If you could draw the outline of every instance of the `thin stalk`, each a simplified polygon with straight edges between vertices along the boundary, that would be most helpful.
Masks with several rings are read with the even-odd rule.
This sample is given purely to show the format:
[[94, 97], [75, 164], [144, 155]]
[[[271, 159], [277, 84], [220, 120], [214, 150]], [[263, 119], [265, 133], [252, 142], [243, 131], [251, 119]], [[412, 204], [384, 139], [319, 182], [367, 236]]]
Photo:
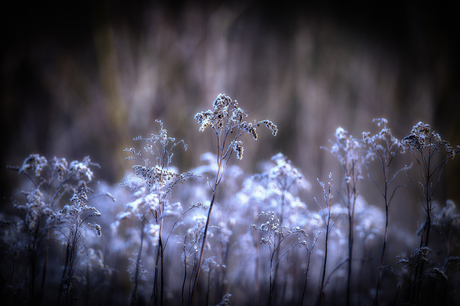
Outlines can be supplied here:
[[141, 235], [141, 241], [136, 261], [136, 265], [134, 279], [134, 283], [131, 294], [131, 300], [130, 305], [133, 306], [135, 305], [137, 292], [138, 287], [139, 269], [143, 245], [144, 237], [144, 221], [145, 223], [144, 219], [142, 222]]
[[[348, 211], [349, 231], [348, 236], [349, 240], [348, 247], [348, 258], [353, 258], [354, 229], [355, 225], [355, 217], [354, 219], [355, 211], [355, 206], [356, 194], [355, 183], [356, 183], [354, 175], [354, 161], [352, 161], [351, 172], [347, 179], [348, 179], [347, 184], [347, 197]], [[348, 265], [347, 288], [347, 298], [346, 305], [349, 306], [350, 304], [351, 283], [352, 267], [352, 260], [349, 260]], [[350, 179], [354, 183], [350, 187]]]
[[[423, 166], [422, 177], [424, 180], [423, 184], [424, 190], [425, 206], [424, 208], [427, 214], [423, 230], [421, 236], [420, 244], [420, 248], [428, 245], [428, 241], [431, 222], [431, 195], [432, 197], [430, 182], [431, 175], [430, 171], [431, 163], [431, 152], [428, 152], [428, 156], [426, 158], [420, 150], [421, 159], [422, 157], [424, 168]], [[421, 288], [421, 282], [419, 282], [413, 287], [412, 301], [415, 301], [415, 296], [418, 292], [419, 303], [420, 302]], [[419, 267], [417, 267], [415, 272], [414, 279], [415, 280], [421, 275], [423, 274], [424, 262], [422, 262]]]
[[308, 274], [310, 267], [311, 253], [311, 249], [309, 253], [308, 251], [307, 262], [307, 268], [305, 274], [305, 279], [300, 302], [300, 306], [303, 306], [303, 304], [305, 296], [308, 280]]
[[157, 285], [158, 271], [158, 264], [161, 250], [160, 249], [160, 245], [158, 244], [157, 248], [155, 264], [153, 280], [152, 291], [150, 299], [149, 305], [156, 305], [157, 299], [157, 293], [158, 289]]
[[63, 273], [61, 279], [60, 289], [59, 289], [57, 305], [58, 306], [60, 305], [60, 302], [64, 285], [65, 277], [68, 265], [70, 254], [70, 238], [69, 241], [67, 245], [66, 253], [66, 257], [65, 262]]
[[274, 253], [273, 252], [271, 257], [270, 264], [269, 286], [269, 297], [268, 306], [272, 306], [271, 305], [273, 294], [273, 284], [272, 280], [273, 270], [273, 257]]
[[39, 298], [38, 305], [42, 305], [43, 301], [43, 298], [45, 290], [45, 284], [47, 269], [48, 258], [49, 252], [49, 230], [47, 226], [46, 231], [46, 236], [47, 234], [46, 240], [45, 255], [43, 271], [42, 280], [40, 297]]
[[225, 143], [227, 135], [223, 138], [222, 143], [220, 141], [220, 135], [216, 132], [217, 144], [217, 155], [218, 167], [214, 184], [212, 188], [212, 194], [206, 222], [203, 234], [203, 238], [200, 252], [200, 256], [197, 265], [197, 269], [193, 280], [193, 284], [192, 289], [190, 295], [190, 306], [193, 305], [193, 302], [197, 284], [200, 274], [204, 251], [206, 243], [207, 233], [209, 226], [212, 209], [215, 201], [216, 193], [217, 188], [223, 176], [223, 173], [231, 155], [231, 147], [227, 148], [227, 152], [224, 153]]
[[35, 228], [35, 232], [33, 235], [32, 248], [30, 251], [30, 258], [31, 270], [29, 270], [30, 276], [29, 281], [29, 305], [35, 305], [35, 289], [36, 267], [36, 263], [37, 243], [37, 239], [39, 230], [40, 222], [40, 217]]
[[185, 234], [184, 239], [183, 247], [184, 255], [184, 275], [182, 283], [181, 292], [181, 305], [184, 306], [185, 304], [184, 294], [185, 292], [185, 286], [187, 275], [187, 259], [186, 244], [186, 240], [187, 236]]
[[[283, 226], [284, 209], [285, 199], [285, 189], [282, 190], [281, 199], [281, 206], [280, 221], [280, 225]], [[277, 278], [278, 270], [279, 265], [275, 265], [273, 278], [273, 282], [272, 286], [273, 288], [272, 295], [274, 290]], [[275, 258], [275, 262], [278, 262], [279, 260], [280, 247], [279, 246], [277, 249], [276, 247]], [[278, 236], [278, 247], [282, 238], [281, 233], [279, 233]]]
[[76, 246], [78, 234], [78, 230], [79, 228], [77, 224], [75, 231], [75, 233], [72, 233], [72, 239], [69, 257], [69, 262], [68, 267], [69, 267], [68, 271], [68, 275], [66, 279], [67, 285], [66, 296], [66, 300], [65, 304], [67, 305], [71, 305], [72, 304], [71, 291], [71, 283], [73, 276], [73, 266], [75, 261], [76, 251]]
[[387, 150], [386, 159], [386, 163], [382, 162], [383, 171], [384, 177], [384, 192], [383, 192], [385, 211], [385, 223], [384, 238], [382, 246], [378, 277], [377, 281], [376, 290], [376, 305], [379, 306], [379, 293], [382, 275], [383, 273], [383, 267], [384, 257], [387, 241], [388, 234], [389, 214], [389, 205], [387, 197], [388, 189], [388, 177], [389, 159], [388, 152]]
[[329, 215], [328, 220], [326, 225], [327, 227], [325, 238], [325, 250], [323, 266], [322, 273], [321, 283], [319, 295], [319, 300], [318, 305], [321, 305], [322, 303], [322, 298], [324, 287], [325, 278], [326, 272], [327, 261], [328, 253], [328, 240], [330, 228], [331, 208], [330, 204], [329, 207]]
[[[259, 266], [260, 264], [259, 245], [258, 241], [260, 241], [258, 231], [255, 231], [255, 248], [256, 252], [255, 263], [254, 273], [255, 281], [255, 305], [259, 305], [260, 300], [259, 299], [260, 292], [259, 277]], [[254, 216], [258, 216], [258, 205], [254, 205]]]
[[163, 306], [164, 304], [164, 248], [163, 250], [161, 235], [159, 238], [159, 244], [161, 252], [160, 256], [161, 258], [161, 272], [160, 289], [160, 305]]
[[[215, 198], [215, 193], [216, 189], [214, 187], [213, 191], [209, 209], [208, 211], [207, 218], [204, 230], [202, 243], [200, 252], [200, 256], [198, 262], [196, 273], [193, 282], [192, 290], [190, 298], [190, 305], [193, 305], [193, 301], [196, 288], [200, 272], [203, 259], [204, 250], [207, 236], [207, 233], [209, 225], [211, 213], [213, 206]], [[216, 184], [215, 187], [217, 187]]]

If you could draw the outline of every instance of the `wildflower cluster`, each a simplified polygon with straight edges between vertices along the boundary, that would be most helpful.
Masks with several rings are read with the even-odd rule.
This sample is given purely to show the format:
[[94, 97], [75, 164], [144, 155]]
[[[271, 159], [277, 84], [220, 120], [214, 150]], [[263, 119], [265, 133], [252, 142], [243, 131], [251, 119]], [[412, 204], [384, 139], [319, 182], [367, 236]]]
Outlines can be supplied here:
[[200, 125], [199, 131], [204, 131], [208, 126], [213, 130], [217, 141], [217, 153], [216, 157], [217, 167], [214, 184], [211, 188], [212, 194], [202, 240], [199, 260], [194, 274], [189, 301], [192, 305], [200, 273], [204, 255], [204, 248], [208, 231], [211, 214], [216, 195], [216, 190], [222, 179], [227, 165], [231, 156], [232, 152], [236, 152], [237, 158], [242, 160], [244, 150], [243, 143], [237, 139], [246, 133], [251, 134], [254, 140], [258, 139], [256, 128], [263, 124], [272, 131], [272, 135], [276, 135], [278, 131], [277, 126], [268, 120], [251, 123], [244, 120], [247, 116], [246, 112], [238, 106], [238, 102], [223, 94], [219, 94], [213, 103], [213, 110], [209, 110], [197, 113], [194, 117]]
[[[412, 129], [410, 134], [403, 139], [402, 143], [405, 148], [410, 151], [415, 159], [420, 170], [421, 177], [419, 182], [421, 189], [408, 178], [409, 181], [419, 195], [426, 214], [426, 218], [418, 232], [421, 237], [420, 246], [428, 246], [431, 225], [433, 217], [432, 217], [434, 193], [440, 181], [442, 173], [449, 159], [453, 159], [456, 154], [460, 153], [460, 145], [454, 150], [448, 141], [441, 139], [440, 135], [433, 130], [430, 125], [419, 121]], [[436, 153], [441, 154], [440, 162], [435, 155]], [[445, 156], [440, 152], [444, 147]]]
[[[20, 210], [26, 212], [25, 223], [32, 232], [39, 224], [42, 217], [48, 216], [46, 224], [66, 218], [71, 214], [78, 218], [83, 211], [93, 211], [95, 216], [100, 216], [99, 212], [96, 208], [85, 205], [88, 200], [87, 192], [93, 192], [90, 188], [86, 187], [86, 183], [90, 183], [94, 175], [90, 166], [100, 166], [91, 162], [89, 156], [85, 157], [81, 162], [74, 160], [69, 165], [65, 158], [59, 158], [54, 157], [49, 160], [38, 154], [32, 154], [24, 160], [22, 167], [8, 167], [28, 177], [33, 183], [35, 187], [32, 191], [21, 191], [27, 198], [27, 203], [23, 205], [15, 203], [15, 207]], [[58, 202], [65, 193], [74, 193], [70, 200], [74, 205], [66, 205], [60, 210], [56, 212], [54, 209]], [[40, 177], [40, 181], [36, 183], [29, 174], [30, 172], [34, 173], [36, 177]], [[82, 185], [80, 192], [76, 190]], [[72, 179], [77, 183], [70, 183]]]
[[264, 174], [269, 180], [276, 183], [276, 187], [280, 190], [289, 190], [292, 186], [296, 185], [301, 188], [305, 188], [309, 187], [309, 183], [305, 180], [303, 176], [298, 169], [292, 166], [291, 161], [287, 159], [288, 158], [281, 153], [278, 153], [270, 159], [275, 162], [276, 166], [272, 167], [268, 173]]
[[[66, 205], [60, 210], [54, 214], [52, 214], [48, 221], [49, 223], [54, 222], [61, 224], [67, 224], [71, 227], [75, 224], [77, 224], [77, 227], [81, 226], [83, 221], [82, 218], [83, 213], [88, 212], [90, 213], [88, 217], [94, 216], [98, 217], [102, 216], [99, 210], [92, 206], [87, 206], [88, 198], [88, 193], [93, 193], [94, 192], [90, 187], [83, 186], [80, 190], [73, 195], [70, 200], [73, 203], [70, 205]], [[101, 235], [101, 228], [99, 224], [93, 223], [88, 223], [88, 227], [94, 228], [99, 237]]]
[[278, 208], [277, 214], [280, 216], [280, 224], [289, 227], [294, 224], [298, 224], [299, 221], [296, 215], [306, 213], [307, 206], [295, 194], [298, 189], [310, 189], [310, 183], [304, 177], [298, 169], [292, 166], [291, 161], [286, 158], [282, 153], [278, 153], [270, 159], [276, 163], [269, 169], [260, 174], [254, 175], [251, 182], [247, 181], [249, 190], [248, 192], [255, 201], [260, 204], [265, 202], [270, 209]]
[[348, 182], [352, 179], [350, 172], [352, 169], [357, 170], [356, 178], [362, 179], [360, 172], [363, 165], [371, 158], [372, 158], [373, 154], [367, 151], [365, 144], [361, 141], [355, 138], [342, 128], [338, 127], [335, 133], [336, 142], [332, 143], [332, 147], [329, 151], [334, 155], [335, 155], [341, 164], [343, 169], [347, 175], [345, 181]]
[[439, 151], [440, 147], [444, 147], [447, 154], [447, 158], [454, 158], [456, 154], [460, 153], [460, 146], [454, 149], [448, 141], [441, 139], [440, 135], [431, 128], [431, 126], [420, 121], [413, 127], [410, 134], [404, 138], [402, 142], [406, 149], [410, 150], [412, 152], [414, 149], [420, 151], [423, 149], [425, 149], [434, 154], [435, 151]]
[[[50, 240], [55, 240], [66, 246], [66, 255], [58, 300], [64, 298], [68, 300], [77, 288], [75, 280], [82, 279], [82, 275], [76, 270], [79, 259], [84, 261], [85, 257], [81, 251], [86, 248], [82, 240], [89, 242], [92, 238], [84, 234], [87, 229], [93, 229], [97, 236], [102, 236], [102, 226], [94, 222], [90, 222], [92, 217], [101, 217], [101, 212], [96, 208], [87, 204], [93, 191], [87, 184], [93, 180], [94, 174], [91, 167], [100, 165], [92, 162], [88, 155], [81, 161], [75, 160], [69, 163], [65, 158], [54, 157], [49, 159], [38, 154], [32, 154], [23, 161], [22, 167], [7, 167], [27, 177], [33, 184], [33, 190], [21, 191], [27, 198], [26, 204], [14, 203], [16, 208], [23, 213], [24, 219], [11, 226], [10, 233], [19, 237], [27, 237], [27, 243], [19, 245], [13, 249], [21, 255], [11, 268], [11, 285], [21, 278], [21, 273], [27, 274], [28, 283], [21, 285], [21, 289], [27, 289], [30, 304], [36, 297], [36, 284], [41, 283], [41, 291], [37, 298], [40, 304], [47, 282], [47, 269], [55, 274], [60, 270], [60, 265], [48, 267], [48, 260], [59, 246], [52, 245]], [[39, 265], [43, 272], [39, 280]]]
[[[391, 157], [395, 156], [397, 152], [402, 146], [401, 142], [392, 134], [391, 129], [387, 128], [388, 121], [384, 118], [380, 118], [376, 119], [373, 119], [373, 122], [376, 122], [378, 126], [382, 128], [380, 132], [376, 134], [371, 136], [371, 132], [362, 132], [363, 137], [363, 141], [371, 146], [373, 150], [377, 155], [377, 157], [382, 158], [386, 151], [388, 151]], [[384, 146], [378, 142], [381, 141], [386, 145]]]
[[246, 111], [240, 108], [237, 101], [224, 94], [219, 94], [213, 103], [213, 110], [209, 110], [197, 113], [194, 117], [200, 125], [199, 130], [203, 132], [208, 126], [215, 132], [216, 136], [225, 138], [234, 132], [234, 139], [225, 152], [223, 152], [222, 157], [226, 157], [229, 149], [231, 149], [236, 152], [238, 159], [243, 159], [243, 142], [235, 140], [245, 133], [251, 134], [254, 140], [258, 140], [257, 127], [263, 124], [276, 136], [278, 132], [278, 127], [269, 120], [264, 120], [252, 123], [244, 120], [248, 115]]
[[[274, 239], [276, 235], [280, 235], [283, 240], [292, 234], [300, 234], [305, 237], [308, 236], [305, 230], [297, 226], [289, 230], [285, 227], [280, 225], [280, 219], [276, 216], [274, 212], [269, 211], [267, 212], [261, 212], [257, 217], [267, 217], [267, 221], [260, 224], [259, 228], [254, 224], [251, 225], [252, 228], [257, 230], [257, 229], [263, 232], [267, 235], [267, 238], [263, 237], [259, 243], [264, 244], [274, 245], [275, 243]], [[302, 239], [301, 244], [306, 245], [306, 241]]]
[[[139, 283], [144, 273], [141, 257], [143, 252], [145, 235], [150, 237], [151, 245], [157, 248], [156, 264], [153, 277], [155, 282], [152, 291], [152, 301], [157, 299], [155, 294], [158, 290], [156, 285], [159, 269], [161, 269], [160, 301], [163, 301], [163, 271], [164, 253], [168, 238], [163, 238], [164, 217], [173, 216], [179, 216], [182, 209], [181, 203], [170, 203], [169, 199], [176, 185], [194, 177], [191, 172], [179, 174], [169, 169], [173, 154], [172, 150], [181, 143], [188, 149], [183, 140], [176, 142], [175, 138], [169, 137], [161, 121], [156, 120], [160, 125], [159, 134], [152, 134], [149, 138], [137, 137], [133, 139], [146, 141], [144, 151], [152, 156], [152, 160], [143, 157], [142, 152], [131, 148], [124, 150], [133, 154], [125, 159], [141, 163], [133, 166], [135, 177], [124, 183], [132, 192], [133, 200], [125, 205], [125, 211], [118, 214], [115, 225], [119, 226], [121, 220], [129, 219], [133, 222], [133, 215], [137, 220], [136, 224], [140, 233], [140, 242], [138, 251], [132, 260], [134, 264], [134, 270], [130, 270], [131, 280], [132, 280], [131, 305], [135, 305]], [[177, 220], [169, 231], [171, 232], [176, 228]], [[161, 268], [157, 263], [161, 261]]]
[[48, 163], [45, 157], [38, 154], [32, 154], [27, 158], [25, 159], [22, 166], [19, 170], [19, 174], [26, 173], [29, 169], [35, 172], [35, 176], [40, 176], [43, 169]]
[[[158, 134], [133, 139], [142, 142], [142, 149], [128, 148], [126, 160], [133, 161], [132, 170], [116, 192], [123, 200], [112, 206], [98, 200], [89, 184], [94, 180], [93, 165], [88, 156], [81, 161], [68, 162], [65, 158], [48, 158], [32, 153], [19, 167], [9, 167], [28, 179], [27, 190], [22, 192], [24, 199], [13, 202], [17, 212], [0, 221], [0, 266], [6, 304], [45, 304], [70, 305], [75, 303], [116, 305], [125, 303], [128, 296], [131, 305], [212, 305], [239, 305], [328, 304], [336, 302], [351, 305], [388, 303], [413, 305], [458, 304], [459, 294], [455, 288], [459, 278], [460, 215], [453, 201], [447, 200], [445, 207], [434, 202], [433, 195], [447, 161], [459, 153], [460, 147], [454, 149], [426, 124], [418, 123], [402, 141], [393, 135], [385, 118], [373, 119], [379, 128], [378, 133], [364, 132], [361, 139], [354, 138], [343, 128], [337, 128], [335, 138], [328, 150], [338, 160], [343, 172], [339, 190], [335, 190], [330, 173], [328, 183], [318, 180], [325, 201], [302, 199], [303, 191], [309, 191], [310, 183], [285, 155], [279, 153], [263, 164], [262, 174], [250, 175], [229, 161], [233, 152], [239, 160], [244, 156], [244, 145], [239, 137], [248, 133], [257, 141], [259, 125], [265, 125], [275, 136], [278, 127], [268, 120], [247, 122], [248, 113], [229, 97], [220, 93], [214, 101], [212, 109], [196, 114], [200, 132], [210, 127], [217, 140], [217, 152], [202, 155], [202, 165], [189, 172], [181, 173], [172, 166], [173, 148], [185, 143], [169, 136], [160, 120]], [[418, 189], [426, 215], [416, 234], [422, 237], [420, 244], [409, 256], [399, 257], [396, 265], [386, 258], [413, 249], [412, 231], [389, 227], [389, 207], [397, 189], [403, 185], [394, 186], [396, 175], [403, 170], [412, 186], [410, 166], [394, 171], [392, 162], [405, 150], [411, 152], [420, 168], [421, 180]], [[381, 162], [382, 177], [376, 180], [373, 171], [367, 174], [370, 182], [375, 184], [382, 197], [372, 197], [368, 203], [358, 187], [369, 160]], [[99, 182], [96, 191], [115, 187]], [[196, 173], [206, 178], [193, 180]], [[396, 291], [391, 281], [397, 277]], [[432, 239], [427, 244], [431, 226]], [[306, 206], [313, 200], [318, 205]], [[383, 242], [378, 257], [380, 238]]]
[[86, 182], [91, 182], [94, 174], [90, 167], [91, 166], [99, 167], [97, 163], [92, 163], [90, 157], [87, 156], [80, 162], [76, 160], [72, 161], [69, 165], [66, 159], [54, 157], [48, 161], [45, 157], [38, 154], [32, 154], [25, 159], [21, 167], [7, 167], [13, 170], [17, 170], [21, 174], [29, 175], [29, 171], [32, 171], [36, 177], [41, 177], [44, 170], [50, 171], [48, 175], [51, 180], [56, 180], [60, 182], [64, 182], [71, 178], [77, 180], [81, 180], [82, 178], [86, 178]]

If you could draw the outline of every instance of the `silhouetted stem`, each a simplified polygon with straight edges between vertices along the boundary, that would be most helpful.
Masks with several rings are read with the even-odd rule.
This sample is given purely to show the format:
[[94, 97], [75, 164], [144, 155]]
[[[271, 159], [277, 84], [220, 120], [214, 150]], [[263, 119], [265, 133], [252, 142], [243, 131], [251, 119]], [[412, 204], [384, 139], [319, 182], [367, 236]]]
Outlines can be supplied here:
[[143, 246], [144, 234], [144, 220], [142, 221], [141, 234], [141, 239], [138, 253], [136, 261], [136, 264], [134, 278], [134, 282], [131, 294], [131, 300], [130, 305], [133, 306], [135, 305], [137, 292], [138, 287], [139, 271], [141, 256]]
[[43, 298], [45, 290], [45, 283], [46, 279], [47, 267], [49, 251], [49, 230], [50, 229], [46, 228], [46, 238], [45, 257], [43, 271], [42, 280], [40, 297], [38, 303], [40, 305], [42, 305], [43, 301]]
[[331, 208], [330, 204], [329, 207], [329, 213], [328, 220], [326, 226], [327, 227], [325, 241], [325, 250], [323, 266], [321, 282], [320, 290], [319, 295], [319, 301], [318, 305], [321, 305], [322, 303], [322, 298], [324, 287], [324, 283], [325, 279], [327, 262], [328, 252], [328, 240], [330, 228]]
[[204, 250], [206, 241], [207, 233], [209, 225], [212, 208], [214, 203], [215, 195], [215, 191], [216, 189], [214, 188], [211, 200], [209, 209], [208, 211], [207, 218], [204, 230], [202, 244], [200, 252], [200, 256], [198, 262], [197, 270], [194, 278], [192, 290], [190, 298], [190, 305], [193, 305], [194, 294], [195, 292], [199, 276], [201, 269], [201, 265], [202, 263]]
[[384, 160], [381, 160], [383, 169], [382, 169], [384, 177], [384, 189], [383, 193], [385, 210], [385, 221], [384, 238], [382, 246], [380, 262], [379, 269], [379, 273], [377, 281], [376, 290], [376, 305], [379, 306], [379, 293], [381, 280], [383, 271], [383, 267], [384, 257], [387, 241], [388, 231], [388, 224], [389, 222], [388, 217], [389, 205], [387, 197], [388, 195], [388, 178], [389, 158], [388, 154], [389, 154], [388, 150]]

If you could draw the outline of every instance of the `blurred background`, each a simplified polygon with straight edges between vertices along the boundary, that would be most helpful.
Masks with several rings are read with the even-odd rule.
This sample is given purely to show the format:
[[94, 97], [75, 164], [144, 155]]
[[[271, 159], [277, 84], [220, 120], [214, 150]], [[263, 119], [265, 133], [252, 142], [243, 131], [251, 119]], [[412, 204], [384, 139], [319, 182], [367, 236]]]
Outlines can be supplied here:
[[[30, 153], [81, 160], [87, 154], [102, 167], [95, 174], [97, 179], [117, 184], [133, 164], [124, 160], [128, 154], [122, 149], [141, 146], [132, 138], [158, 132], [159, 126], [155, 119], [162, 120], [170, 136], [188, 143], [188, 151], [176, 150], [172, 163], [183, 172], [199, 165], [201, 153], [215, 150], [211, 131], [199, 132], [194, 116], [196, 112], [210, 109], [216, 96], [222, 92], [237, 100], [251, 115], [250, 120], [270, 119], [279, 126], [279, 135], [273, 138], [269, 131], [261, 129], [258, 142], [245, 137], [245, 155], [242, 161], [233, 160], [249, 173], [261, 172], [259, 163], [280, 152], [288, 156], [312, 184], [314, 196], [322, 195], [315, 178], [326, 181], [330, 171], [340, 183], [339, 163], [322, 146], [330, 146], [328, 139], [334, 140], [334, 131], [339, 125], [360, 139], [363, 131], [378, 132], [372, 118], [387, 118], [395, 136], [402, 139], [418, 121], [425, 121], [454, 145], [460, 144], [460, 124], [459, 49], [455, 11], [450, 3], [437, 2], [435, 6], [425, 6], [416, 1], [387, 1], [383, 3], [350, 4], [340, 1], [323, 1], [319, 4], [303, 4], [275, 1], [150, 1], [132, 2], [96, 0], [65, 3], [58, 1], [13, 2], [1, 12], [2, 47], [0, 51], [1, 95], [1, 205], [11, 205], [10, 197], [20, 180], [16, 172], [5, 170], [5, 165], [20, 165]], [[437, 194], [442, 203], [447, 197], [459, 202], [460, 192], [458, 177], [460, 162], [454, 159], [448, 166]], [[397, 166], [412, 163], [407, 153]], [[368, 196], [366, 200], [382, 207], [380, 201]], [[415, 191], [405, 190], [412, 200]], [[412, 202], [401, 196], [401, 202]], [[312, 196], [305, 199], [308, 204]]]

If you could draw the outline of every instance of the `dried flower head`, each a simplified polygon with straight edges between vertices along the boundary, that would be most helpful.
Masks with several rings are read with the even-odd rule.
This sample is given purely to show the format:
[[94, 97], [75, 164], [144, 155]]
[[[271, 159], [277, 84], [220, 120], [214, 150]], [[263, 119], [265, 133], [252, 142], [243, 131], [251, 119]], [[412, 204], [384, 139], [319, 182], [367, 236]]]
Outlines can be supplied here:
[[378, 140], [381, 140], [386, 143], [386, 147], [391, 151], [394, 151], [402, 146], [400, 141], [395, 137], [393, 135], [391, 131], [387, 126], [388, 122], [385, 118], [372, 119], [374, 123], [375, 121], [379, 127], [382, 127], [381, 131], [377, 134], [371, 136], [370, 132], [363, 132], [363, 141], [373, 146], [377, 150], [382, 152], [383, 148], [381, 144], [379, 144]]
[[[362, 179], [361, 172], [362, 166], [366, 164], [368, 160], [373, 158], [373, 152], [367, 149], [365, 141], [360, 140], [352, 137], [347, 131], [340, 127], [338, 127], [335, 132], [336, 142], [329, 141], [332, 143], [331, 149], [325, 148], [326, 149], [336, 156], [340, 163], [345, 174], [344, 181], [347, 185], [351, 183], [356, 184], [357, 181]], [[366, 133], [365, 138], [366, 139], [368, 135]]]
[[148, 158], [144, 158], [141, 151], [137, 151], [133, 148], [123, 150], [134, 154], [126, 158], [126, 160], [133, 160], [142, 163], [132, 167], [136, 176], [142, 180], [141, 184], [135, 188], [131, 183], [125, 183], [132, 189], [136, 189], [145, 184], [148, 188], [150, 192], [157, 192], [161, 188], [167, 186], [164, 192], [169, 193], [175, 185], [188, 179], [194, 177], [191, 172], [179, 174], [169, 169], [170, 164], [173, 156], [172, 150], [181, 143], [184, 145], [184, 151], [187, 147], [183, 140], [176, 142], [175, 138], [169, 137], [168, 138], [167, 131], [160, 120], [156, 120], [160, 125], [160, 129], [159, 134], [151, 134], [151, 137], [146, 138], [139, 136], [133, 139], [136, 140], [142, 140], [146, 142], [144, 149], [146, 153], [150, 153], [153, 158], [153, 162]]
[[47, 166], [47, 159], [43, 156], [38, 155], [40, 154], [32, 154], [27, 158], [25, 159], [22, 166], [19, 170], [20, 175], [30, 169], [34, 171], [36, 176], [40, 176], [42, 171], [45, 166]]
[[[267, 237], [262, 237], [259, 244], [264, 244], [275, 245], [275, 236], [280, 236], [282, 240], [293, 234], [300, 234], [304, 237], [308, 236], [305, 230], [299, 226], [295, 226], [288, 230], [286, 226], [281, 226], [280, 220], [276, 214], [272, 211], [263, 212], [263, 211], [256, 216], [266, 218], [266, 221], [261, 223], [259, 227], [254, 224], [251, 225], [251, 228], [259, 230], [264, 233]], [[282, 242], [280, 241], [278, 241], [278, 244]]]
[[301, 188], [309, 188], [310, 186], [309, 182], [306, 181], [301, 173], [297, 168], [293, 167], [290, 160], [288, 160], [286, 156], [279, 152], [270, 159], [277, 164], [265, 175], [268, 175], [268, 179], [276, 182], [277, 187], [281, 190], [289, 190], [291, 186], [296, 185]]
[[441, 139], [440, 135], [433, 130], [429, 124], [426, 124], [420, 121], [413, 127], [410, 134], [403, 139], [402, 143], [405, 148], [413, 152], [414, 149], [418, 151], [425, 149], [431, 152], [439, 151], [440, 147], [444, 147], [447, 154], [447, 158], [454, 158], [456, 154], [460, 153], [460, 145], [455, 149], [453, 149], [449, 142]]
[[200, 125], [199, 131], [203, 131], [208, 127], [212, 128], [219, 140], [224, 140], [229, 134], [233, 134], [234, 138], [229, 148], [236, 152], [238, 159], [242, 159], [243, 155], [243, 143], [237, 140], [238, 137], [246, 133], [251, 134], [254, 140], [258, 140], [257, 127], [263, 124], [269, 129], [270, 129], [273, 135], [277, 135], [278, 127], [269, 120], [264, 120], [252, 123], [244, 120], [248, 115], [246, 111], [240, 108], [237, 101], [221, 93], [216, 98], [213, 103], [213, 110], [209, 110], [197, 113], [194, 117]]
[[87, 156], [81, 161], [83, 162], [80, 162], [76, 160], [71, 162], [70, 164], [69, 171], [74, 175], [75, 179], [79, 180], [82, 175], [86, 178], [89, 183], [92, 179], [94, 175], [90, 168], [88, 167], [91, 165], [98, 165], [91, 162], [90, 158], [91, 157]]

